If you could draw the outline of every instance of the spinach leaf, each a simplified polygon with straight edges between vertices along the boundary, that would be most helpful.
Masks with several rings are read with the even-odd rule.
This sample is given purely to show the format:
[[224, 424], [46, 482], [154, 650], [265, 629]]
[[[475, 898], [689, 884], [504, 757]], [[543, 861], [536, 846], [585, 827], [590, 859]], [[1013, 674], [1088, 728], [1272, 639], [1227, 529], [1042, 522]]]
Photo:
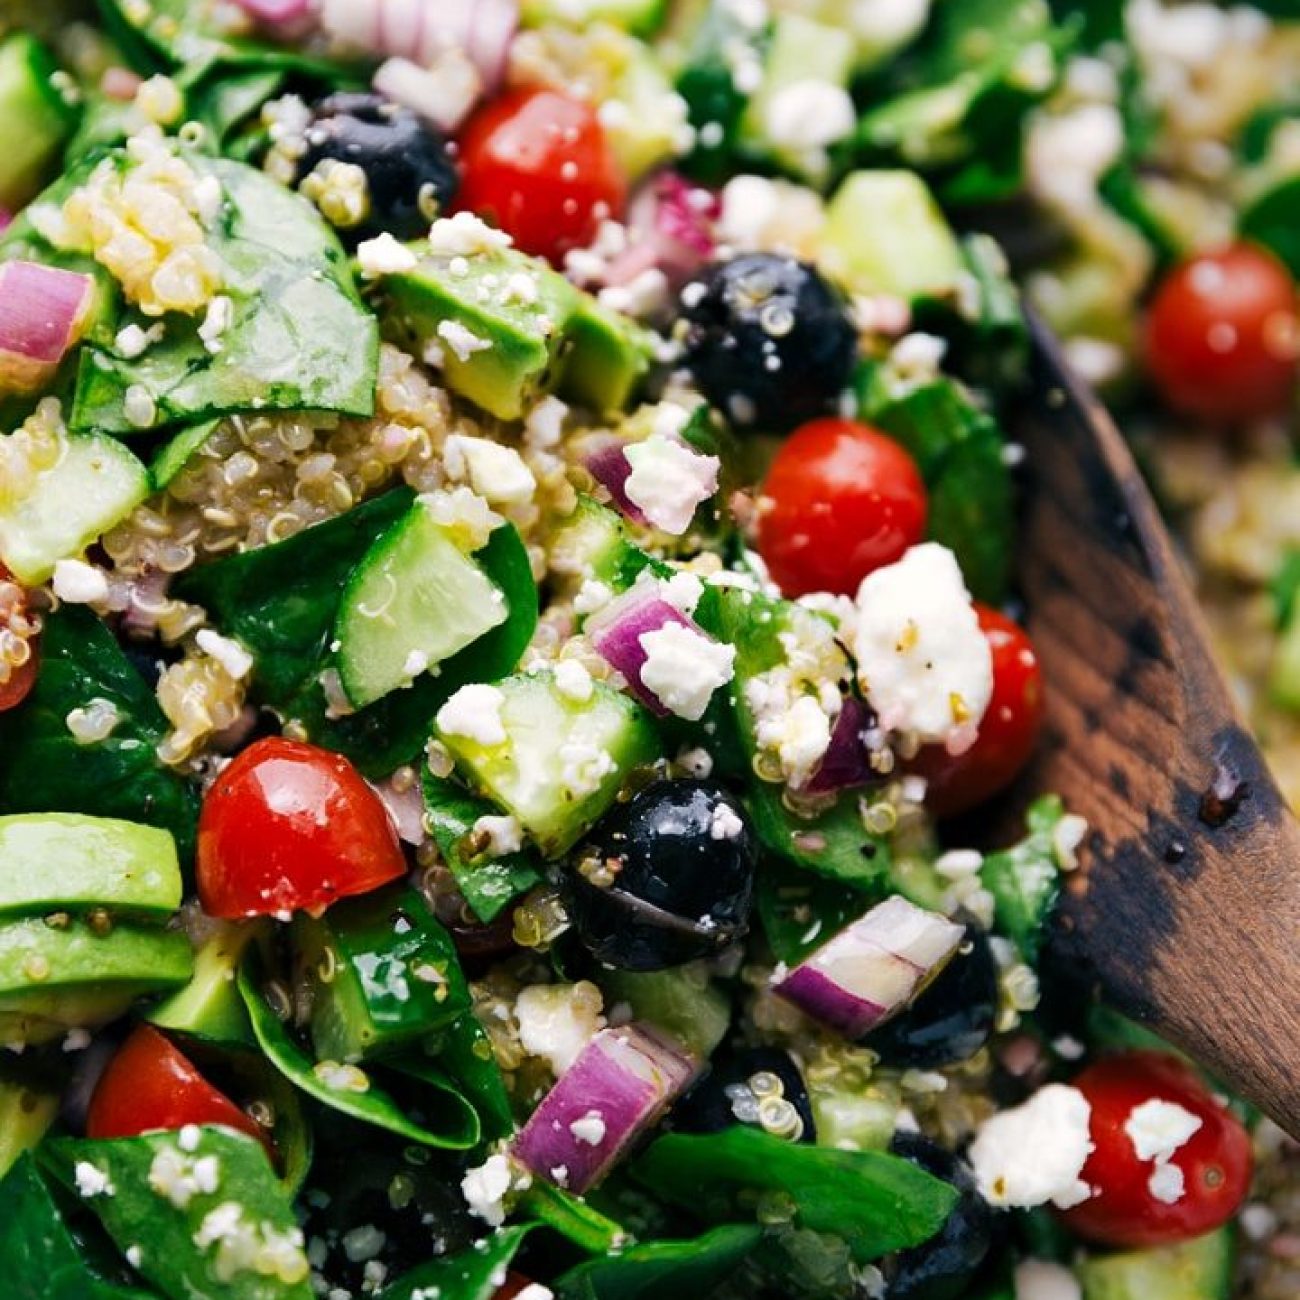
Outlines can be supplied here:
[[796, 868], [777, 858], [768, 858], [761, 863], [757, 883], [757, 907], [768, 943], [778, 961], [793, 965], [865, 912], [871, 901], [858, 889]]
[[497, 1294], [503, 1277], [529, 1230], [528, 1225], [505, 1227], [466, 1250], [419, 1265], [380, 1292], [378, 1300], [488, 1300]]
[[103, 1279], [92, 1270], [76, 1237], [65, 1221], [53, 1194], [42, 1178], [31, 1155], [24, 1155], [0, 1184], [0, 1256], [4, 1262], [5, 1277], [4, 1288], [9, 1300], [147, 1300], [152, 1293]]
[[281, 91], [285, 81], [285, 70], [277, 67], [251, 67], [240, 70], [217, 69], [193, 86], [189, 94], [190, 117], [206, 126], [214, 148], [220, 148], [235, 129]]
[[589, 1254], [601, 1255], [618, 1249], [628, 1241], [628, 1234], [621, 1226], [597, 1210], [586, 1201], [544, 1180], [536, 1179], [520, 1198], [519, 1210], [564, 1237], [571, 1243]]
[[422, 773], [423, 791], [427, 825], [462, 894], [481, 922], [490, 923], [510, 901], [543, 879], [540, 861], [532, 850], [523, 850], [496, 858], [475, 857], [465, 840], [479, 817], [499, 812], [489, 801], [470, 794], [450, 780], [435, 777], [425, 765]]
[[212, 419], [180, 429], [155, 453], [149, 464], [150, 479], [154, 490], [160, 491], [166, 488], [185, 466], [193, 454], [205, 444], [220, 424], [220, 420]]
[[657, 1241], [631, 1247], [617, 1255], [590, 1260], [566, 1272], [554, 1284], [558, 1300], [676, 1300], [688, 1296], [707, 1296], [734, 1275], [760, 1242], [763, 1233], [756, 1226], [728, 1225], [710, 1231], [691, 1241]]
[[1291, 175], [1255, 197], [1239, 215], [1238, 231], [1241, 236], [1264, 245], [1277, 255], [1287, 266], [1293, 276], [1300, 276], [1300, 176]]
[[1060, 889], [1060, 872], [1054, 840], [1056, 831], [1065, 813], [1060, 796], [1044, 795], [1031, 804], [1026, 814], [1027, 836], [1015, 846], [986, 857], [980, 871], [981, 882], [995, 897], [995, 927], [1014, 942], [1024, 958], [1032, 964], [1037, 959], [1048, 917], [1058, 898]]
[[[373, 413], [378, 362], [378, 325], [359, 297], [341, 244], [311, 203], [261, 172], [244, 164], [188, 152], [185, 158], [200, 175], [216, 177], [225, 195], [221, 219], [207, 239], [224, 266], [222, 292], [233, 302], [233, 318], [212, 354], [198, 336], [198, 321], [184, 316], [167, 316], [165, 337], [137, 358], [123, 357], [113, 346], [95, 345], [83, 351], [71, 419], [71, 427], [130, 435], [139, 431], [126, 412], [126, 392], [133, 387], [147, 394], [157, 409], [156, 427], [247, 410], [321, 410], [365, 417]], [[125, 167], [121, 151], [108, 155]]]
[[1280, 565], [1270, 584], [1270, 589], [1276, 613], [1276, 626], [1281, 629], [1287, 629], [1292, 623], [1300, 596], [1300, 548], [1290, 547], [1285, 551]]
[[260, 989], [260, 962], [252, 955], [240, 968], [238, 983], [259, 1047], [273, 1066], [298, 1089], [326, 1106], [420, 1144], [441, 1149], [468, 1150], [478, 1144], [480, 1133], [477, 1113], [452, 1085], [438, 1076], [436, 1069], [421, 1072], [424, 1083], [434, 1085], [442, 1111], [436, 1116], [438, 1128], [421, 1125], [408, 1118], [388, 1092], [375, 1085], [372, 1071], [345, 1069], [333, 1062], [320, 1069], [268, 1004]]
[[436, 1051], [438, 1061], [456, 1081], [465, 1097], [477, 1111], [485, 1140], [511, 1135], [515, 1127], [510, 1099], [501, 1070], [497, 1064], [487, 1035], [471, 1010], [438, 1034], [430, 1043], [430, 1049]]
[[[254, 1139], [227, 1129], [204, 1127], [194, 1150], [183, 1150], [178, 1132], [164, 1132], [113, 1140], [59, 1139], [42, 1148], [43, 1163], [70, 1191], [86, 1185], [88, 1175], [106, 1178], [112, 1193], [83, 1194], [82, 1204], [97, 1216], [120, 1249], [138, 1248], [137, 1271], [166, 1294], [203, 1297], [207, 1300], [312, 1300], [308, 1264], [290, 1200], [278, 1183], [263, 1146]], [[235, 1267], [236, 1240], [274, 1253], [275, 1264], [264, 1273], [246, 1265]], [[194, 1174], [199, 1162], [215, 1176], [209, 1191], [206, 1173]]]
[[661, 1197], [710, 1221], [728, 1222], [748, 1218], [763, 1196], [792, 1209], [798, 1226], [843, 1237], [859, 1264], [929, 1239], [942, 1227], [958, 1198], [955, 1189], [903, 1159], [882, 1152], [837, 1150], [789, 1143], [752, 1128], [738, 1126], [706, 1136], [671, 1133], [658, 1139], [631, 1167], [632, 1175]]
[[[9, 813], [63, 811], [143, 822], [172, 832], [183, 861], [192, 856], [199, 801], [192, 786], [158, 760], [156, 749], [168, 727], [151, 689], [126, 658], [109, 629], [87, 608], [66, 605], [46, 616], [42, 644], [43, 664], [32, 693], [19, 708], [0, 714], [0, 809]], [[67, 727], [69, 712], [88, 706], [94, 700], [106, 700], [116, 707], [119, 721], [105, 739], [82, 745]]]

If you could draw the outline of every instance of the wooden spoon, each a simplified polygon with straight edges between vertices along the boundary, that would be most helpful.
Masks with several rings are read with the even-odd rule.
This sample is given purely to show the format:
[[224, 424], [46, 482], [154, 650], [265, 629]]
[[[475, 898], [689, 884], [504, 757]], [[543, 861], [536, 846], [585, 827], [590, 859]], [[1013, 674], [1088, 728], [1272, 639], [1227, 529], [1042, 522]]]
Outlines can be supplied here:
[[1179, 559], [1133, 459], [1102, 404], [1067, 370], [1048, 331], [1034, 322], [1034, 394], [1013, 430], [1028, 452], [1029, 481], [1019, 574], [1047, 684], [1047, 718], [1043, 746], [1023, 788], [1056, 791], [1090, 823], [1079, 870], [1070, 877], [1053, 941], [1066, 961], [1084, 963], [1112, 1004], [1182, 1047], [1292, 1133], [1300, 1136], [1300, 830], [1230, 699]]

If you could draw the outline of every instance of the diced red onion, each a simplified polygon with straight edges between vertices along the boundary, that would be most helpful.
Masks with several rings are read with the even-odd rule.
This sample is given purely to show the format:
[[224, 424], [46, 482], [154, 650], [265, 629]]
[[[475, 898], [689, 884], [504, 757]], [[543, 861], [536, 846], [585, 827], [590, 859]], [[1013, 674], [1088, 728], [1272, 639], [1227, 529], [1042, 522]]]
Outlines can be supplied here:
[[814, 1018], [855, 1040], [902, 1010], [928, 980], [946, 964], [963, 940], [963, 927], [936, 913], [923, 910], [897, 895], [879, 904], [824, 944], [776, 984], [775, 992]]
[[675, 1043], [645, 1024], [633, 1023], [599, 1031], [541, 1102], [512, 1143], [514, 1157], [535, 1174], [580, 1195], [600, 1181], [684, 1089], [696, 1074], [696, 1062]]
[[382, 801], [400, 839], [409, 844], [420, 845], [425, 837], [423, 817], [425, 811], [419, 780], [412, 781], [399, 791], [392, 776], [380, 782], [368, 782]]
[[820, 794], [861, 787], [879, 779], [878, 773], [872, 768], [864, 736], [876, 721], [873, 712], [854, 695], [845, 696], [835, 723], [827, 750], [813, 774], [802, 790], [809, 794]]
[[0, 232], [2, 232], [12, 224], [14, 218], [12, 213], [3, 207], [0, 207]]
[[55, 373], [59, 364], [79, 339], [94, 296], [94, 283], [91, 276], [24, 261], [12, 261], [0, 264], [0, 392], [32, 392], [44, 385]]
[[271, 27], [296, 26], [313, 17], [314, 9], [313, 0], [235, 0], [236, 4], [259, 23]]
[[673, 623], [683, 626], [704, 639], [711, 639], [698, 625], [660, 595], [657, 583], [643, 582], [596, 612], [587, 622], [585, 631], [597, 653], [625, 678], [632, 693], [655, 714], [665, 717], [669, 712], [654, 693], [642, 683], [642, 674], [648, 655], [641, 642], [642, 636]]
[[609, 284], [625, 283], [635, 278], [651, 265], [659, 268], [674, 287], [684, 283], [708, 261], [715, 251], [714, 225], [721, 212], [721, 201], [715, 193], [694, 184], [671, 170], [656, 174], [643, 185], [631, 201], [628, 220], [630, 243], [628, 251], [611, 263], [605, 278]]
[[606, 488], [616, 508], [626, 517], [637, 523], [644, 524], [646, 520], [642, 510], [627, 496], [626, 483], [632, 471], [632, 466], [626, 455], [626, 443], [615, 435], [607, 434], [588, 439], [581, 454], [584, 466], [596, 481]]
[[495, 88], [504, 79], [508, 55], [518, 28], [520, 16], [518, 0], [476, 0], [473, 9], [473, 23], [470, 35], [468, 51], [489, 88]]
[[104, 71], [100, 80], [100, 90], [107, 98], [121, 102], [129, 102], [133, 100], [142, 82], [142, 78], [135, 72], [121, 65], [113, 65]]

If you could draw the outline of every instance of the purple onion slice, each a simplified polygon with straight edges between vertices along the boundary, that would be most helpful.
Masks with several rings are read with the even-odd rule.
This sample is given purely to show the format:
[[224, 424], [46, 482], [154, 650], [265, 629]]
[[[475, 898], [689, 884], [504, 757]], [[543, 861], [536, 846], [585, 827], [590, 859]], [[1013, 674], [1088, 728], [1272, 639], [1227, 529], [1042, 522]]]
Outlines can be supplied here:
[[878, 781], [880, 776], [871, 765], [870, 754], [864, 736], [876, 723], [875, 714], [855, 696], [849, 695], [844, 698], [833, 729], [829, 745], [823, 757], [801, 792], [820, 794], [861, 787]]
[[0, 394], [33, 392], [52, 378], [60, 362], [80, 338], [95, 293], [91, 276], [17, 259], [0, 265]]

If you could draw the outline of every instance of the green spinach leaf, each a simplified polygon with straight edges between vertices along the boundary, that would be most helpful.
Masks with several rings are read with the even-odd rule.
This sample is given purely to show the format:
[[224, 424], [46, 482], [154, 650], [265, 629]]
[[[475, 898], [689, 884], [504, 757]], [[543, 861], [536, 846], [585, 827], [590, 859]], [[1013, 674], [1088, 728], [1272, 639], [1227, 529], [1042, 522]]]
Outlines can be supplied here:
[[774, 856], [761, 862], [758, 878], [757, 907], [768, 943], [778, 961], [793, 965], [865, 912], [871, 900], [856, 888], [799, 869]]
[[554, 1285], [559, 1300], [679, 1300], [683, 1297], [703, 1297], [712, 1293], [738, 1271], [761, 1241], [762, 1233], [757, 1226], [729, 1225], [711, 1230], [698, 1238], [685, 1241], [657, 1241], [631, 1247], [617, 1255], [590, 1260], [564, 1273]]
[[484, 1138], [490, 1140], [510, 1135], [515, 1127], [509, 1094], [500, 1068], [497, 1064], [487, 1034], [471, 1010], [438, 1034], [429, 1044], [439, 1062], [456, 1081], [466, 1098], [478, 1113]]
[[1032, 964], [1037, 959], [1047, 921], [1060, 893], [1060, 872], [1054, 835], [1065, 814], [1061, 798], [1046, 794], [1033, 802], [1026, 813], [1027, 833], [1024, 839], [1012, 847], [986, 857], [980, 871], [981, 882], [993, 895], [995, 902], [995, 927], [1014, 942], [1024, 958]]
[[536, 1179], [520, 1198], [519, 1209], [539, 1223], [555, 1231], [581, 1250], [593, 1255], [601, 1255], [620, 1248], [628, 1241], [628, 1234], [620, 1225], [600, 1212], [585, 1200], [541, 1179]]
[[742, 1125], [706, 1136], [671, 1133], [658, 1139], [632, 1166], [632, 1175], [661, 1197], [710, 1221], [726, 1222], [747, 1219], [764, 1196], [792, 1210], [798, 1226], [843, 1237], [859, 1264], [927, 1240], [941, 1229], [958, 1198], [954, 1188], [903, 1159], [881, 1152], [836, 1150], [790, 1143]]
[[[192, 856], [199, 801], [192, 786], [158, 760], [156, 750], [168, 727], [152, 691], [130, 663], [107, 627], [86, 608], [66, 605], [46, 617], [42, 645], [43, 662], [34, 690], [22, 706], [0, 715], [0, 808], [7, 812], [66, 811], [143, 822], [172, 832], [183, 860]], [[67, 717], [75, 709], [88, 707], [95, 700], [106, 700], [116, 708], [119, 720], [110, 734], [101, 741], [81, 744], [68, 728]]]
[[421, 1264], [384, 1289], [377, 1300], [489, 1300], [498, 1292], [503, 1274], [512, 1261], [530, 1228], [525, 1225], [505, 1227], [466, 1250]]
[[[200, 1128], [197, 1146], [187, 1151], [178, 1132], [164, 1132], [113, 1140], [60, 1139], [41, 1148], [44, 1165], [70, 1190], [81, 1190], [83, 1205], [97, 1216], [120, 1250], [138, 1249], [137, 1271], [166, 1294], [202, 1297], [206, 1300], [312, 1300], [308, 1264], [289, 1197], [280, 1186], [262, 1145], [252, 1138], [221, 1128]], [[265, 1270], [238, 1261], [245, 1241], [266, 1261]], [[84, 1190], [103, 1179], [111, 1189], [93, 1194]]]
[[[166, 334], [138, 357], [124, 357], [114, 346], [94, 345], [83, 352], [71, 418], [72, 427], [130, 435], [140, 431], [126, 411], [126, 393], [133, 388], [148, 395], [157, 411], [155, 428], [249, 410], [319, 410], [366, 417], [373, 413], [378, 362], [378, 327], [358, 295], [345, 254], [333, 232], [309, 202], [251, 166], [189, 152], [185, 158], [201, 175], [216, 177], [225, 195], [222, 215], [208, 242], [224, 265], [222, 292], [233, 302], [232, 322], [220, 337], [220, 349], [210, 353], [198, 335], [198, 321], [184, 316], [165, 317]], [[109, 155], [125, 166], [122, 154]]]

